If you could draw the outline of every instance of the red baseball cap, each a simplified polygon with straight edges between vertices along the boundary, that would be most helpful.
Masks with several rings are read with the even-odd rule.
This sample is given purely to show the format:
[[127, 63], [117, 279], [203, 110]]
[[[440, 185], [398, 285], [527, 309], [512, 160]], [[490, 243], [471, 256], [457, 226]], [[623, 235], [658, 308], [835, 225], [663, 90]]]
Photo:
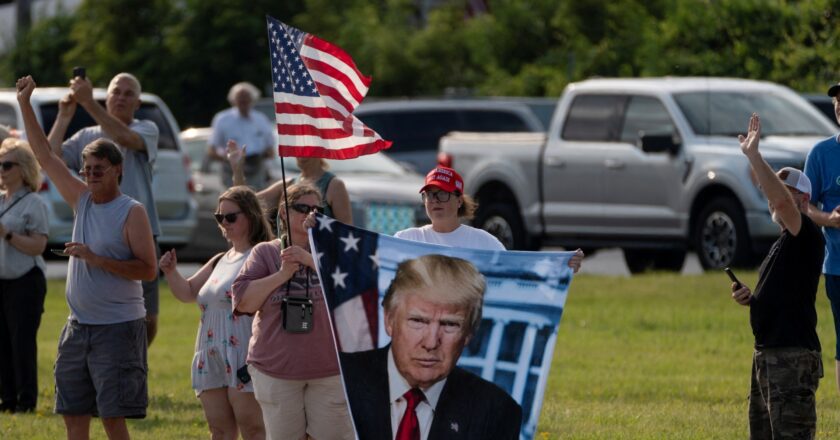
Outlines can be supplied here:
[[424, 185], [419, 192], [423, 192], [431, 186], [437, 187], [444, 191], [452, 193], [456, 192], [463, 193], [464, 189], [463, 179], [461, 177], [454, 169], [447, 167], [439, 166], [430, 171], [426, 176]]

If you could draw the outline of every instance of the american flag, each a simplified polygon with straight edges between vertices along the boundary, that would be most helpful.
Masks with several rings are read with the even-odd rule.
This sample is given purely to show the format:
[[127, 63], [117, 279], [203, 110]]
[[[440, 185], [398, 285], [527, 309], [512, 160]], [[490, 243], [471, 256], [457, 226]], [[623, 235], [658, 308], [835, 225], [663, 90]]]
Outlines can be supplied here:
[[317, 214], [317, 226], [311, 228], [313, 256], [318, 267], [322, 288], [333, 318], [339, 351], [348, 352], [368, 350], [378, 347], [378, 272], [379, 266], [377, 250], [379, 234], [347, 225], [326, 216]]
[[335, 159], [350, 159], [366, 154], [371, 154], [391, 146], [391, 142], [384, 140], [374, 131], [366, 126], [352, 114], [367, 93], [371, 80], [359, 72], [350, 56], [340, 48], [326, 41], [267, 16], [275, 109], [279, 142], [279, 155], [286, 157], [317, 157]]

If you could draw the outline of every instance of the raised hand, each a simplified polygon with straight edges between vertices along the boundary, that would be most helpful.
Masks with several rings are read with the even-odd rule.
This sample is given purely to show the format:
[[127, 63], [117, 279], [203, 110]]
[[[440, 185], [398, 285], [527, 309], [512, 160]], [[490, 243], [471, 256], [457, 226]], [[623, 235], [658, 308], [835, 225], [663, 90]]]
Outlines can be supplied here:
[[16, 84], [17, 96], [18, 101], [22, 103], [25, 102], [29, 103], [32, 93], [37, 85], [34, 80], [29, 74], [17, 80]]
[[93, 91], [91, 82], [85, 78], [78, 77], [70, 80], [70, 87], [72, 96], [75, 101], [83, 106], [93, 101]]
[[177, 258], [176, 253], [174, 249], [168, 251], [161, 256], [159, 263], [160, 270], [165, 274], [169, 274], [176, 268], [177, 262]]
[[74, 115], [77, 105], [75, 100], [72, 94], [69, 93], [60, 99], [59, 104], [59, 118], [70, 118]]
[[738, 137], [741, 149], [744, 154], [748, 156], [758, 153], [760, 136], [760, 129], [761, 129], [759, 116], [755, 113], [753, 113], [750, 118], [747, 136], [739, 135]]
[[235, 140], [231, 139], [227, 143], [227, 158], [232, 167], [236, 166], [236, 165], [241, 163], [245, 157], [246, 151], [247, 146], [243, 144], [241, 148], [239, 148]]

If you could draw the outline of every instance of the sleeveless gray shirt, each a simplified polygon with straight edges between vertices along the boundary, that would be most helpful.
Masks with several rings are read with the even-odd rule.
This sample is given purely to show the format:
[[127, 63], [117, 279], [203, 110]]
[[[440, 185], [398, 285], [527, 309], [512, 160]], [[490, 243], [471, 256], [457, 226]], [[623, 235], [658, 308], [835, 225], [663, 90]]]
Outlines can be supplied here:
[[[83, 260], [71, 256], [69, 263], [66, 296], [70, 311], [70, 318], [84, 324], [102, 325], [131, 321], [145, 317], [145, 310], [141, 284], [140, 280], [129, 280], [100, 268], [90, 266]], [[135, 258], [123, 237], [123, 229], [130, 209], [140, 203], [124, 194], [109, 202], [100, 204], [93, 203], [90, 191], [85, 191], [78, 201], [72, 236], [72, 241], [86, 244], [92, 252], [100, 256], [118, 260], [129, 260]]]

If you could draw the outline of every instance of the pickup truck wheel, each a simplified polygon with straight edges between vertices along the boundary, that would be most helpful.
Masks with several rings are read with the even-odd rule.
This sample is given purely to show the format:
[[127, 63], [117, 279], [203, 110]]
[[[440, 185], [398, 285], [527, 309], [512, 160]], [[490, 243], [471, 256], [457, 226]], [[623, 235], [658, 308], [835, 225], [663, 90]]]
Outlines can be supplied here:
[[631, 249], [623, 249], [624, 260], [631, 274], [637, 274], [641, 273], [654, 268], [654, 257], [653, 252], [649, 250]]
[[644, 249], [623, 249], [624, 258], [629, 271], [633, 274], [643, 273], [648, 270], [679, 271], [682, 269], [686, 256], [685, 250], [666, 250]]
[[750, 257], [750, 246], [745, 219], [741, 209], [735, 200], [728, 198], [718, 198], [713, 200], [702, 209], [696, 223], [693, 238], [695, 247], [700, 263], [704, 269], [713, 269], [747, 264]]
[[654, 259], [654, 266], [657, 270], [672, 271], [678, 272], [682, 270], [686, 257], [686, 250], [659, 250], [655, 252]]
[[485, 230], [495, 237], [509, 250], [527, 250], [526, 236], [522, 221], [516, 211], [510, 206], [504, 203], [498, 202], [491, 203], [486, 206], [480, 204], [473, 222], [474, 226]]

